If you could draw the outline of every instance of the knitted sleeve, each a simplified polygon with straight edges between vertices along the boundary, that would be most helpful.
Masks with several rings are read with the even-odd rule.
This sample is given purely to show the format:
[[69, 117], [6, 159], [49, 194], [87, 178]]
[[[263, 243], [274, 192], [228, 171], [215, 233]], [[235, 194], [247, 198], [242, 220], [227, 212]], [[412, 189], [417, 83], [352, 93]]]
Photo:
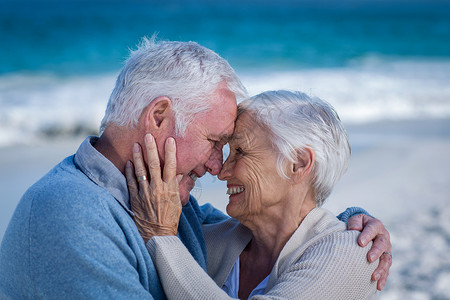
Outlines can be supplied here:
[[177, 236], [154, 236], [147, 244], [147, 248], [157, 269], [164, 291], [169, 299], [225, 299], [231, 299], [208, 275], [198, 264], [193, 258]]
[[349, 207], [343, 212], [338, 215], [337, 218], [341, 221], [345, 223], [347, 223], [350, 218], [356, 215], [363, 214], [370, 216], [371, 216], [367, 211], [361, 208], [357, 207]]

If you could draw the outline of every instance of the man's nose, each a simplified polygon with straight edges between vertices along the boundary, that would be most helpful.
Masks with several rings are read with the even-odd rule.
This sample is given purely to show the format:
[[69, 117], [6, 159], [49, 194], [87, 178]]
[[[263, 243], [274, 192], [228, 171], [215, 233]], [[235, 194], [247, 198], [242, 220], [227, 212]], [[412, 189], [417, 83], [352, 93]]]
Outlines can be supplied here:
[[222, 168], [223, 156], [222, 149], [217, 147], [215, 147], [212, 152], [208, 160], [205, 165], [208, 171], [211, 175], [218, 175], [220, 172]]

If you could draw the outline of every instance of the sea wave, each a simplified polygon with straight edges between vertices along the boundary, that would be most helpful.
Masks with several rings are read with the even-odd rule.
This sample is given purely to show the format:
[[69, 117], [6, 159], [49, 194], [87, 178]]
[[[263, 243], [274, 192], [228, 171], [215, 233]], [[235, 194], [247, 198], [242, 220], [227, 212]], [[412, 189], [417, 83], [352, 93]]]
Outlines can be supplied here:
[[255, 94], [266, 90], [277, 89], [300, 90], [310, 95], [319, 97], [329, 102], [335, 107], [344, 123], [363, 123], [387, 120], [406, 120], [444, 118], [450, 117], [450, 87], [447, 82], [450, 77], [450, 60], [408, 60], [388, 59], [375, 56], [369, 56], [349, 67], [341, 68], [331, 68], [302, 70], [289, 72], [268, 72], [257, 75], [249, 74], [241, 77], [249, 90], [250, 94]]
[[0, 77], [0, 147], [18, 144], [33, 144], [46, 139], [58, 137], [91, 134], [97, 133], [100, 121], [104, 113], [107, 101], [115, 80], [114, 74], [110, 74], [95, 76], [73, 76], [61, 77], [44, 73], [42, 74], [16, 74]]
[[[299, 90], [328, 101], [337, 109], [344, 123], [350, 124], [389, 120], [408, 120], [446, 118], [450, 118], [450, 87], [447, 82], [450, 77], [450, 60], [436, 60], [432, 61], [388, 59], [377, 57], [369, 57], [350, 66], [343, 68], [306, 69], [295, 71], [279, 71], [243, 72], [239, 75], [251, 94], [273, 89]], [[26, 143], [33, 144], [49, 139], [98, 133], [98, 128], [115, 81], [115, 73], [92, 76], [68, 76], [62, 77], [44, 73], [34, 74], [13, 74], [0, 77], [0, 147]]]

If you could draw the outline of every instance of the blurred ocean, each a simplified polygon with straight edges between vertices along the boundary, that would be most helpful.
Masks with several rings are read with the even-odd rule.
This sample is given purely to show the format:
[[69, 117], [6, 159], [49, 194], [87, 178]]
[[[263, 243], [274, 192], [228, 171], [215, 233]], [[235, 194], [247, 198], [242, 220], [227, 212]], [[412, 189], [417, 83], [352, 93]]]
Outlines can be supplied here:
[[0, 0], [0, 148], [20, 143], [39, 143], [49, 138], [96, 133], [117, 74], [130, 48], [134, 48], [142, 36], [158, 33], [159, 40], [192, 40], [212, 49], [228, 60], [253, 95], [264, 90], [284, 88], [303, 91], [329, 101], [336, 107], [345, 123], [356, 123], [389, 120], [418, 120], [450, 117], [450, 3], [446, 1], [383, 1], [324, 1], [256, 1], [247, 0], [215, 1], [211, 0], [187, 1], [41, 0]]

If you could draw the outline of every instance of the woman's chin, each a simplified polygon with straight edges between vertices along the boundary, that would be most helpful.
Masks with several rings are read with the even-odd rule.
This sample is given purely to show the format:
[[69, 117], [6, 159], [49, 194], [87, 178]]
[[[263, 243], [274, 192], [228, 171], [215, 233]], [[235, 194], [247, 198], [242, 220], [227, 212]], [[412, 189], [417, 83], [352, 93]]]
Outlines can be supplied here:
[[230, 195], [229, 198], [229, 202], [226, 208], [227, 214], [232, 217], [236, 218], [239, 214], [240, 216], [240, 207], [242, 207], [241, 202], [243, 201], [244, 197], [244, 192], [240, 192], [242, 193]]
[[229, 203], [226, 208], [226, 211], [229, 216], [233, 218], [236, 218], [236, 214], [235, 216], [234, 211], [232, 207], [231, 208]]

